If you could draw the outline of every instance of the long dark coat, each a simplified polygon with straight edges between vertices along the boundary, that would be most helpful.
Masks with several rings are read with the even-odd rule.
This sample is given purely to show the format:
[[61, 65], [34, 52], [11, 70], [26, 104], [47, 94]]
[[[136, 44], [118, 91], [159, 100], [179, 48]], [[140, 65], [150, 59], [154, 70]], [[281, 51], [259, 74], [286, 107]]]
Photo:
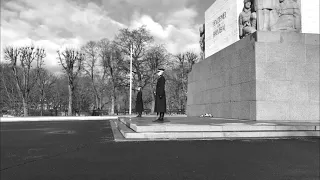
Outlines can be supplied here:
[[155, 102], [155, 110], [153, 111], [158, 112], [166, 112], [166, 103], [165, 86], [165, 78], [162, 76], [160, 76], [157, 81], [156, 89]]
[[136, 112], [142, 112], [143, 110], [143, 104], [142, 95], [142, 91], [140, 91], [142, 90], [138, 91], [136, 101], [136, 107], [135, 105]]

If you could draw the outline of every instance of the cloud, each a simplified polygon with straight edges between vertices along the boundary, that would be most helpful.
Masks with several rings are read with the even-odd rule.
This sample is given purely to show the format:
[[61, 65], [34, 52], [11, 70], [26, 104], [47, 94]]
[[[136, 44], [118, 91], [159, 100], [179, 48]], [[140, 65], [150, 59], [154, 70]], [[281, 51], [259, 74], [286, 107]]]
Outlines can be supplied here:
[[165, 44], [169, 52], [173, 53], [177, 53], [188, 50], [200, 51], [198, 43], [198, 24], [204, 23], [199, 21], [199, 8], [195, 4], [204, 4], [194, 0], [177, 0], [173, 1], [169, 0], [110, 0], [106, 1], [94, 0], [57, 0], [53, 1], [35, 0], [13, 0], [7, 1], [3, 0], [1, 4], [1, 48], [8, 45], [15, 45], [20, 46], [32, 43], [37, 46], [40, 46], [46, 49], [47, 55], [45, 62], [49, 69], [59, 70], [56, 51], [62, 48], [69, 47], [79, 47], [86, 42], [90, 40], [98, 40], [104, 38], [112, 39], [119, 29], [124, 27], [135, 28], [145, 24], [150, 32], [155, 38], [156, 42]]
[[13, 1], [9, 1], [7, 2], [6, 2], [5, 6], [9, 9], [15, 11], [21, 11], [25, 9], [25, 8], [22, 3], [20, 3]]
[[184, 8], [180, 10], [172, 13], [172, 14], [168, 16], [167, 20], [167, 24], [171, 24], [180, 27], [186, 27], [190, 26], [194, 23], [194, 19], [197, 15], [197, 13], [194, 9], [190, 8]]
[[[170, 15], [173, 11], [174, 12], [183, 7], [186, 7], [189, 2], [189, 1], [193, 1], [195, 0], [173, 0], [175, 1], [169, 0], [109, 0], [105, 1], [102, 1], [102, 4], [107, 11], [108, 11], [108, 15], [113, 19], [124, 24], [125, 24], [129, 25], [134, 18], [133, 19], [133, 14], [136, 13], [145, 14], [149, 16], [162, 24], [162, 18], [166, 18], [169, 13]], [[164, 17], [159, 15], [164, 14]]]
[[18, 17], [18, 13], [16, 12], [11, 11], [6, 9], [2, 9], [4, 10], [1, 10], [1, 18], [5, 20], [7, 20], [11, 18], [14, 18]]
[[[143, 25], [146, 25], [146, 28], [149, 30], [150, 34], [154, 36], [156, 42], [164, 44], [169, 52], [174, 54], [191, 50], [197, 53], [201, 51], [198, 43], [198, 29], [193, 23], [192, 19], [196, 13], [189, 15], [191, 21], [178, 21], [186, 10], [184, 9], [175, 13], [174, 12], [176, 18], [170, 18], [171, 23], [167, 23], [167, 25], [162, 25], [158, 22], [156, 22], [153, 18], [149, 16], [144, 14], [139, 16], [140, 15], [135, 14], [135, 19], [133, 19], [131, 23], [130, 28], [137, 28]], [[192, 11], [191, 9], [186, 11]]]
[[35, 46], [39, 46], [45, 48], [47, 53], [45, 63], [49, 68], [58, 66], [57, 55], [56, 51], [62, 48], [69, 47], [80, 48], [81, 45], [90, 40], [98, 40], [104, 38], [112, 38], [119, 28], [126, 27], [123, 24], [111, 19], [103, 8], [94, 3], [90, 2], [83, 4], [72, 1], [64, 0], [57, 0], [53, 2], [38, 0], [16, 0], [2, 3], [5, 6], [1, 6], [1, 15], [6, 14], [1, 17], [1, 47], [10, 45], [19, 46], [34, 44]]

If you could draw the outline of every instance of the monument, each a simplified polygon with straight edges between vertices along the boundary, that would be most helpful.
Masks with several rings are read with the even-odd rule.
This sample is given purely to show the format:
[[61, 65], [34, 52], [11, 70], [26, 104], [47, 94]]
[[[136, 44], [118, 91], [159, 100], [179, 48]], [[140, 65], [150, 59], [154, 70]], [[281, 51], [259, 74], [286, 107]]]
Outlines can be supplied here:
[[[250, 17], [250, 22], [256, 18], [257, 23], [252, 26], [259, 31], [291, 31], [303, 33], [308, 33], [319, 34], [320, 21], [319, 16], [319, 0], [250, 0], [246, 1], [242, 0], [215, 0], [213, 4], [209, 7], [205, 13], [205, 53], [206, 51], [205, 58], [206, 58], [226, 47], [237, 41], [241, 38], [239, 25], [241, 24], [240, 20], [241, 20], [240, 14], [245, 10], [245, 2], [251, 2], [250, 13], [255, 14]], [[254, 21], [250, 23], [255, 23]]]
[[199, 116], [206, 113], [211, 114], [215, 117], [255, 120], [320, 121], [319, 112], [319, 48], [319, 0], [216, 0], [205, 13], [205, 59], [194, 65], [188, 77], [188, 89], [187, 116]]

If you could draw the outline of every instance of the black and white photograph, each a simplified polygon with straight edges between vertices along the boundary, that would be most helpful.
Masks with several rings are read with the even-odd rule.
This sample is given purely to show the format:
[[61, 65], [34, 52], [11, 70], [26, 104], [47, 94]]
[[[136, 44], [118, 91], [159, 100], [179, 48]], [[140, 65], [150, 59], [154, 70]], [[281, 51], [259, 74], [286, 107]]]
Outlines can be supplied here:
[[320, 34], [320, 0], [54, 0], [1, 0], [0, 42], [0, 180], [320, 180]]

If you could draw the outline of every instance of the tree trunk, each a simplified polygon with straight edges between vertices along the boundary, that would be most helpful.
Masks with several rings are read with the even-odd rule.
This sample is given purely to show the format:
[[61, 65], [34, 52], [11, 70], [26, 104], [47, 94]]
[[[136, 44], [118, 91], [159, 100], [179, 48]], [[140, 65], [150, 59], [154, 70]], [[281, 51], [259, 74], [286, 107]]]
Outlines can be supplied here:
[[55, 116], [58, 116], [58, 108], [56, 107], [54, 107], [55, 112]]
[[111, 113], [110, 111], [111, 115], [114, 115], [114, 111], [115, 101], [115, 90], [114, 87], [112, 92], [111, 99]]
[[151, 86], [151, 88], [152, 94], [151, 92], [152, 96], [152, 100], [151, 105], [152, 103], [151, 112], [152, 113], [153, 113], [155, 109], [155, 96], [154, 91], [155, 87], [153, 87], [154, 78], [152, 75], [152, 77], [151, 80], [152, 78], [151, 82], [152, 82], [150, 86]]
[[22, 99], [23, 103], [23, 107], [24, 117], [27, 117], [28, 115], [28, 104], [26, 99], [24, 98]]
[[120, 109], [120, 103], [118, 101], [117, 106], [117, 110], [119, 113]]
[[69, 84], [68, 87], [69, 92], [69, 96], [68, 111], [68, 116], [72, 116], [72, 112], [73, 100], [73, 88], [72, 84]]
[[44, 106], [43, 108], [44, 104], [44, 101], [43, 103], [44, 98], [44, 94], [42, 89], [41, 94], [41, 98], [40, 101], [41, 105], [40, 109], [41, 107], [40, 114], [42, 116], [43, 116], [43, 112]]
[[152, 100], [151, 105], [152, 105], [151, 109], [151, 113], [153, 113], [155, 109], [155, 95], [153, 91], [152, 93]]
[[110, 112], [111, 110], [110, 114], [113, 115], [114, 115], [114, 111], [115, 101], [115, 99], [113, 95], [111, 98], [111, 108]]
[[40, 116], [43, 116], [43, 99], [41, 97], [41, 105], [40, 109], [41, 107], [40, 112]]
[[97, 95], [98, 108], [101, 110], [101, 99], [99, 95]]
[[95, 104], [98, 110], [99, 108], [99, 100], [97, 94], [95, 93], [94, 97], [95, 95]]
[[80, 116], [81, 110], [82, 99], [83, 99], [81, 95], [80, 99], [81, 98], [79, 101], [79, 106], [78, 110], [79, 108], [78, 115], [79, 116]]
[[98, 96], [100, 97], [99, 100], [99, 105], [101, 111], [103, 108], [103, 95], [101, 94]]

